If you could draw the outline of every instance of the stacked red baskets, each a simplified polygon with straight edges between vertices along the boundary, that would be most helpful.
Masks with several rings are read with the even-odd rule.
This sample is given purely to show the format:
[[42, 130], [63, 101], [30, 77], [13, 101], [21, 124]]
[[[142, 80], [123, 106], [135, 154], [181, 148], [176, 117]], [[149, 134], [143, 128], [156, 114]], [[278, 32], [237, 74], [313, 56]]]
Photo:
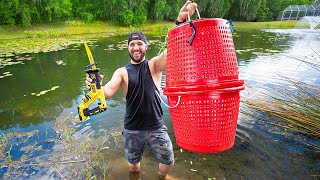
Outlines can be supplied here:
[[[182, 148], [194, 152], [211, 153], [224, 151], [231, 148], [234, 144], [240, 101], [240, 90], [244, 90], [244, 81], [239, 79], [238, 65], [233, 40], [228, 21], [217, 18], [203, 18], [189, 23], [185, 23], [176, 27], [169, 32], [168, 39], [166, 77], [166, 87], [164, 87], [164, 93], [168, 98], [168, 104], [175, 107], [170, 109], [174, 132], [177, 144]], [[187, 41], [193, 38], [193, 42]]]

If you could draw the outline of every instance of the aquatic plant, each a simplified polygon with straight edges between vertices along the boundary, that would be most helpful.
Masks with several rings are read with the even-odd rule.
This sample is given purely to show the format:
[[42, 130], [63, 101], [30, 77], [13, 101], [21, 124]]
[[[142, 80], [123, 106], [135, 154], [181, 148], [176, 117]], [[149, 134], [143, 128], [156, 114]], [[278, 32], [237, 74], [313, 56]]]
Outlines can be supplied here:
[[[157, 55], [159, 55], [163, 53], [167, 47], [168, 37], [168, 33], [165, 37], [165, 40], [161, 46], [161, 47]], [[169, 30], [168, 31], [169, 33]]]
[[[111, 171], [109, 165], [112, 157], [111, 154], [112, 149], [106, 146], [106, 141], [111, 140], [107, 138], [102, 141], [96, 141], [81, 139], [76, 139], [74, 133], [76, 132], [75, 123], [78, 119], [71, 113], [57, 117], [54, 123], [54, 129], [57, 135], [46, 139], [45, 142], [39, 141], [25, 143], [29, 138], [36, 139], [34, 136], [38, 134], [39, 130], [35, 130], [28, 132], [10, 132], [6, 134], [2, 134], [0, 138], [0, 171], [5, 172], [3, 176], [4, 179], [14, 179], [23, 178], [24, 175], [30, 177], [37, 171], [45, 172], [50, 168], [56, 169], [52, 174], [48, 174], [48, 176], [53, 176], [64, 179], [106, 179], [110, 171]], [[18, 144], [22, 146], [19, 150], [25, 153], [19, 158], [13, 158], [11, 152], [13, 148], [12, 142], [15, 142], [15, 149]], [[54, 143], [54, 148], [49, 151], [41, 145], [47, 143]], [[47, 130], [44, 131], [47, 137]]]
[[[133, 27], [117, 27], [106, 24], [96, 23], [94, 24], [88, 24], [76, 26], [77, 25], [68, 25], [65, 27], [48, 27], [39, 29], [35, 28], [31, 30], [25, 30], [20, 33], [14, 33], [21, 35], [17, 36], [12, 35], [12, 37], [7, 39], [2, 39], [3, 36], [0, 31], [0, 66], [10, 65], [14, 63], [22, 63], [20, 62], [7, 62], [3, 60], [8, 60], [9, 57], [14, 57], [18, 55], [31, 53], [48, 52], [57, 51], [65, 49], [74, 44], [80, 44], [86, 41], [91, 38], [98, 37], [114, 35], [127, 35], [131, 31], [137, 29]], [[138, 28], [151, 35], [160, 35], [165, 34], [168, 27], [172, 27], [174, 25], [170, 24], [154, 25], [153, 24]]]

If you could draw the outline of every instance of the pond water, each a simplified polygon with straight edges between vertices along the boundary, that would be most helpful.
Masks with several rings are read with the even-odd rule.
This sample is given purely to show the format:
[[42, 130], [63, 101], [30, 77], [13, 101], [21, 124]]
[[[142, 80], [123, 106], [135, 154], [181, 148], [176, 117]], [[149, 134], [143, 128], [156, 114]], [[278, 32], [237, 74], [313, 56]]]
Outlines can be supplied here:
[[[68, 49], [47, 53], [28, 54], [6, 58], [0, 56], [0, 81], [1, 85], [0, 94], [0, 151], [0, 178], [19, 179], [62, 179], [68, 176], [68, 172], [61, 167], [46, 165], [42, 166], [30, 165], [39, 162], [41, 158], [47, 160], [44, 156], [49, 156], [58, 151], [62, 145], [48, 139], [58, 139], [62, 137], [56, 128], [56, 120], [71, 113], [73, 117], [77, 118], [77, 107], [80, 103], [80, 99], [87, 91], [84, 86], [85, 68], [89, 63], [83, 44], [72, 44]], [[281, 128], [272, 126], [240, 112], [234, 147], [224, 152], [212, 154], [201, 154], [185, 151], [176, 145], [170, 116], [169, 109], [163, 105], [165, 123], [169, 129], [169, 134], [174, 144], [176, 164], [170, 173], [172, 177], [179, 179], [303, 179], [320, 179], [320, 153], [296, 139], [301, 139], [320, 145], [320, 142], [297, 133], [293, 136], [283, 132]], [[301, 80], [316, 85], [320, 84], [319, 73], [296, 59], [303, 59], [314, 58], [314, 54], [319, 53], [320, 43], [320, 37], [318, 32], [314, 30], [264, 30], [240, 31], [233, 35], [236, 49], [241, 79], [245, 80], [247, 88], [240, 93], [243, 98], [254, 99], [257, 94], [263, 92], [269, 92], [273, 89], [282, 87], [292, 88], [287, 82], [280, 78], [279, 74]], [[87, 141], [102, 142], [108, 158], [107, 179], [129, 179], [127, 164], [123, 157], [123, 141], [121, 136], [125, 106], [125, 98], [120, 90], [112, 99], [107, 100], [108, 111], [93, 116], [86, 122], [71, 123], [75, 129], [70, 136], [80, 141]], [[126, 36], [104, 37], [88, 39], [93, 56], [106, 80], [110, 78], [115, 70], [129, 62], [126, 46]], [[158, 166], [150, 153], [147, 149], [142, 160], [140, 179], [155, 179]], [[146, 58], [151, 58], [157, 54], [164, 40], [163, 36], [147, 36], [150, 44]], [[8, 165], [17, 160], [21, 166], [13, 168]], [[5, 141], [4, 136], [10, 134], [12, 138]], [[10, 160], [6, 159], [8, 155], [12, 156]], [[161, 95], [162, 99], [166, 99], [165, 95]]]

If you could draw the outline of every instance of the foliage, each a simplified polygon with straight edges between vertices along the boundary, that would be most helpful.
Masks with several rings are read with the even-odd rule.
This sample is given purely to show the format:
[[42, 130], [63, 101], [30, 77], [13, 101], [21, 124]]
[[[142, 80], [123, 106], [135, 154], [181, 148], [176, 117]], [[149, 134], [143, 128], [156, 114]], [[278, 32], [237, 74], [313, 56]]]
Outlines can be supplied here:
[[13, 26], [16, 24], [16, 11], [18, 3], [17, 0], [12, 1], [8, 0], [3, 0], [5, 1], [0, 1], [0, 23], [8, 25]]
[[33, 24], [40, 23], [47, 23], [65, 20], [69, 19], [71, 16], [71, 4], [70, 0], [49, 0], [45, 1], [37, 0], [30, 1], [24, 0], [5, 0], [0, 2], [0, 24], [13, 26], [17, 25], [21, 25], [25, 27], [28, 27]]
[[158, 21], [163, 20], [166, 15], [168, 15], [168, 8], [167, 1], [165, 0], [150, 0], [148, 3], [148, 17], [150, 20], [154, 20]]
[[[110, 22], [133, 27], [142, 25], [148, 20], [150, 21], [175, 20], [181, 7], [186, 2], [182, 0], [171, 1], [169, 0], [72, 0], [34, 0], [30, 1], [26, 0], [2, 0], [0, 3], [0, 25], [18, 26], [29, 27], [37, 24], [54, 23], [62, 21], [73, 21], [71, 20], [90, 22], [99, 21]], [[217, 1], [207, 0], [197, 1], [200, 14], [204, 17], [217, 17], [242, 21], [268, 21], [276, 18], [278, 13], [290, 5], [307, 4], [313, 3], [313, 0], [284, 0], [280, 1], [276, 0], [223, 0]]]
[[268, 21], [272, 20], [272, 15], [269, 8], [267, 6], [267, 1], [265, 0], [261, 0], [260, 3], [257, 13], [256, 20], [259, 21]]
[[120, 23], [129, 26], [139, 26], [145, 23], [147, 19], [147, 12], [144, 6], [145, 0], [135, 0], [133, 1], [129, 1], [128, 3], [128, 7], [125, 12], [121, 14], [121, 19]]
[[106, 12], [109, 11], [107, 3], [109, 2], [106, 0], [73, 0], [72, 3], [72, 10], [73, 18], [77, 20], [82, 20], [86, 22], [90, 22], [100, 20], [106, 20]]
[[235, 20], [247, 21], [251, 21], [255, 19], [257, 15], [258, 9], [260, 4], [260, 0], [239, 0], [234, 2], [232, 7], [231, 10], [233, 12], [231, 17]]
[[233, 4], [238, 1], [232, 0], [226, 0], [216, 1], [206, 0], [204, 1], [200, 1], [199, 3], [199, 7], [201, 14], [205, 17], [225, 17], [228, 12]]

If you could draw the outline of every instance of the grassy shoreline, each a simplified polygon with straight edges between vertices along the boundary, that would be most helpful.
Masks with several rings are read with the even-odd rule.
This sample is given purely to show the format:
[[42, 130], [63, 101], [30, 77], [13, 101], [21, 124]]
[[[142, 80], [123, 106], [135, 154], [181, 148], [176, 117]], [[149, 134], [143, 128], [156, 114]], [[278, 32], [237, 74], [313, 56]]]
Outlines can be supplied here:
[[[0, 40], [7, 39], [33, 38], [40, 37], [56, 37], [77, 35], [86, 34], [111, 34], [120, 35], [128, 32], [134, 29], [139, 29], [143, 31], [151, 32], [155, 30], [161, 31], [165, 30], [174, 26], [174, 22], [164, 21], [166, 22], [149, 23], [137, 28], [130, 27], [126, 27], [113, 25], [109, 23], [101, 22], [87, 23], [75, 21], [67, 21], [67, 22], [55, 24], [47, 25], [42, 25], [34, 26], [30, 28], [12, 27], [6, 27], [0, 26]], [[274, 21], [270, 22], [233, 22], [235, 28], [248, 29], [261, 29], [268, 28], [272, 29], [277, 28], [283, 29], [294, 28], [308, 28], [308, 24], [307, 26], [306, 23], [301, 23], [297, 21]]]
[[101, 22], [87, 23], [76, 21], [66, 21], [68, 22], [46, 25], [42, 25], [34, 26], [30, 28], [14, 27], [8, 27], [0, 26], [0, 40], [5, 40], [27, 38], [41, 38], [62, 37], [80, 35], [97, 34], [120, 35], [125, 34], [135, 29], [139, 29], [143, 31], [150, 31], [159, 30], [157, 31], [167, 30], [167, 27], [173, 27], [174, 23], [172, 22], [148, 23], [143, 26], [137, 28], [131, 27], [127, 27], [114, 25], [109, 23]]
[[[32, 53], [47, 52], [61, 50], [74, 43], [84, 42], [93, 37], [98, 37], [120, 35], [125, 35], [134, 29], [138, 29], [145, 32], [146, 34], [155, 35], [163, 35], [167, 33], [169, 29], [174, 28], [174, 23], [169, 21], [153, 23], [147, 23], [139, 28], [131, 27], [123, 27], [103, 22], [86, 23], [77, 21], [66, 21], [66, 22], [55, 24], [34, 26], [28, 29], [19, 27], [6, 27], [0, 26], [0, 57], [10, 57], [19, 54]], [[265, 29], [274, 28], [278, 29], [299, 28], [308, 28], [308, 26], [297, 21], [275, 21], [271, 22], [233, 22], [235, 30], [256, 29]]]

